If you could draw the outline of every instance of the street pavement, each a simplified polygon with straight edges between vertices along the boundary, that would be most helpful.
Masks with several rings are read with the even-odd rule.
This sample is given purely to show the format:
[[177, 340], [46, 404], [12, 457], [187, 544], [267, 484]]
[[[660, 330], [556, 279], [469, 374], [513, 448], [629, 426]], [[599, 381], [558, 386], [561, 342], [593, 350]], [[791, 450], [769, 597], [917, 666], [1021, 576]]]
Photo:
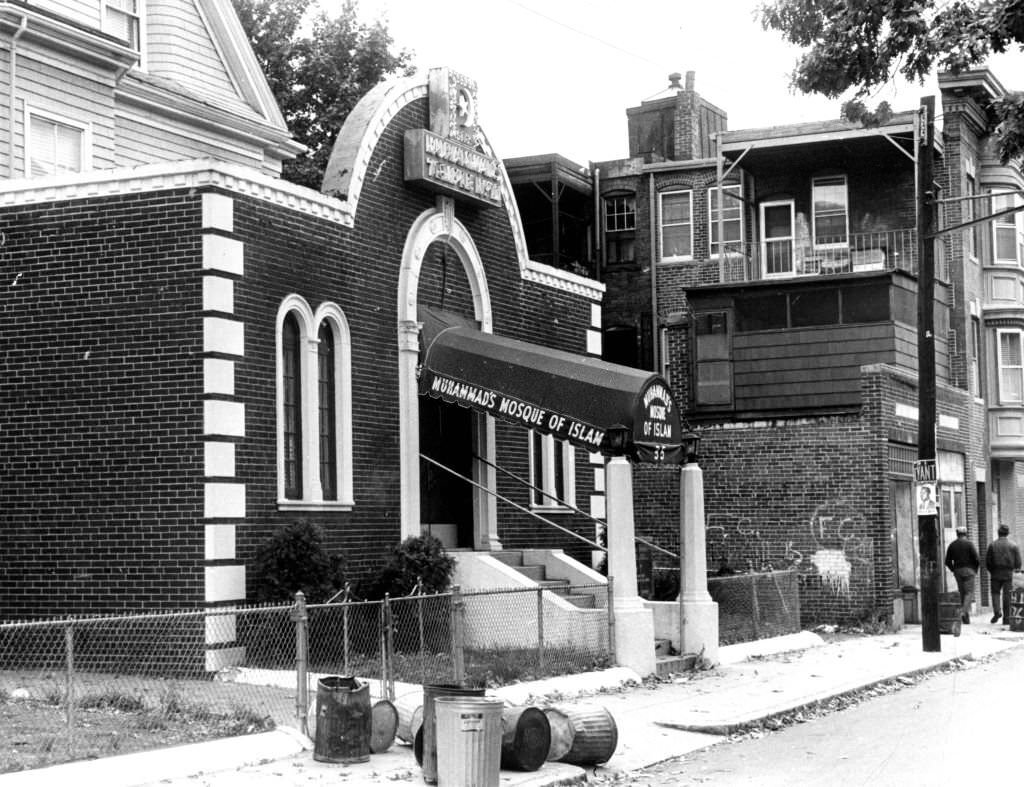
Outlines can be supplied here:
[[[501, 771], [501, 787], [551, 787], [586, 783], [590, 776], [632, 772], [725, 741], [730, 733], [777, 715], [879, 683], [933, 670], [958, 659], [981, 659], [1024, 643], [1024, 633], [1010, 632], [1005, 626], [987, 623], [987, 615], [964, 627], [962, 636], [942, 635], [940, 652], [924, 652], [920, 626], [910, 625], [895, 634], [845, 637], [829, 643], [813, 631], [720, 648], [720, 663], [711, 669], [681, 673], [664, 682], [642, 682], [634, 672], [620, 668], [511, 686], [487, 692], [511, 704], [603, 706], [615, 720], [618, 744], [609, 762], [588, 769], [550, 761], [534, 772]], [[102, 785], [106, 787], [240, 787], [289, 786], [332, 784], [366, 785], [423, 784], [422, 775], [410, 747], [397, 741], [387, 752], [371, 755], [369, 762], [346, 765], [314, 762], [311, 741], [288, 727], [273, 732], [34, 770], [0, 776], [0, 787], [43, 787], [54, 784]]]

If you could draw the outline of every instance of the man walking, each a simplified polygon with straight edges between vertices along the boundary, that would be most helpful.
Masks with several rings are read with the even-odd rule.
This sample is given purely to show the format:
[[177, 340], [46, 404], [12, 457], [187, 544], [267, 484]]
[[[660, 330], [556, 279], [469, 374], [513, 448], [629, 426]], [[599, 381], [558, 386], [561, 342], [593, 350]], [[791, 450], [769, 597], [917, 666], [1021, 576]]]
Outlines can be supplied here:
[[989, 545], [986, 554], [986, 567], [990, 575], [993, 611], [992, 623], [996, 623], [1006, 614], [1005, 623], [1009, 621], [1013, 571], [1022, 568], [1021, 556], [1018, 546], [1008, 539], [1009, 527], [1002, 523], [998, 529], [998, 538]]
[[978, 553], [972, 541], [968, 538], [968, 532], [966, 527], [962, 525], [956, 528], [957, 538], [947, 546], [944, 564], [953, 573], [956, 580], [961, 602], [961, 618], [963, 623], [970, 623], [969, 613], [973, 597], [975, 576], [980, 566], [980, 561]]

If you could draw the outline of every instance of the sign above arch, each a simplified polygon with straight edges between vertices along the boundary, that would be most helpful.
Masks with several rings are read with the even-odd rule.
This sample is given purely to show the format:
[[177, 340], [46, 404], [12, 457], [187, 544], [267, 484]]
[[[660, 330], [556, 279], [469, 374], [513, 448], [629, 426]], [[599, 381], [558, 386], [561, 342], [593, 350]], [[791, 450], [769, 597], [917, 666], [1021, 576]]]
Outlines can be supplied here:
[[455, 198], [500, 207], [502, 203], [502, 164], [486, 147], [477, 119], [477, 84], [463, 75], [445, 68], [434, 68], [429, 72], [428, 89], [430, 129], [412, 129], [405, 132], [404, 163], [404, 176], [407, 183]]

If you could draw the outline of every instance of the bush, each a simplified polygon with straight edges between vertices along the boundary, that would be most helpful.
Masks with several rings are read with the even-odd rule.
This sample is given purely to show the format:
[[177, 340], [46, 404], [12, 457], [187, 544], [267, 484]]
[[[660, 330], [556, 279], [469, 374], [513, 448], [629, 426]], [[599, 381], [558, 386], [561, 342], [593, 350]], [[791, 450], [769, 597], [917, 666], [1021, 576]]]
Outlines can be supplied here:
[[456, 563], [455, 558], [447, 554], [440, 540], [428, 534], [409, 538], [393, 549], [388, 560], [375, 575], [367, 578], [360, 583], [357, 594], [366, 599], [382, 599], [386, 593], [396, 597], [411, 595], [418, 583], [422, 581], [422, 593], [439, 593], [448, 590]]
[[329, 554], [324, 545], [324, 534], [321, 526], [305, 521], [298, 521], [282, 527], [257, 551], [254, 568], [256, 597], [259, 602], [292, 601], [296, 592], [301, 590], [309, 603], [323, 602], [344, 586], [343, 562], [341, 556]]

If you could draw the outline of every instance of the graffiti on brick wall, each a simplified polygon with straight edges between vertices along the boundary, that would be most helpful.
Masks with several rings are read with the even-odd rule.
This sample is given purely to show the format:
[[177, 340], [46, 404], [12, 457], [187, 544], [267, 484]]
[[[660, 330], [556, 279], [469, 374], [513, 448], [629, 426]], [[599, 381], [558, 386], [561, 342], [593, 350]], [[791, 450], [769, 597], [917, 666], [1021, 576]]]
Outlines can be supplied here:
[[862, 513], [845, 498], [836, 498], [816, 506], [806, 521], [797, 523], [792, 520], [757, 520], [737, 515], [707, 514], [706, 545], [709, 570], [766, 570], [795, 567], [806, 581], [812, 578], [835, 596], [849, 596], [851, 577], [858, 566], [871, 568], [874, 545]]

